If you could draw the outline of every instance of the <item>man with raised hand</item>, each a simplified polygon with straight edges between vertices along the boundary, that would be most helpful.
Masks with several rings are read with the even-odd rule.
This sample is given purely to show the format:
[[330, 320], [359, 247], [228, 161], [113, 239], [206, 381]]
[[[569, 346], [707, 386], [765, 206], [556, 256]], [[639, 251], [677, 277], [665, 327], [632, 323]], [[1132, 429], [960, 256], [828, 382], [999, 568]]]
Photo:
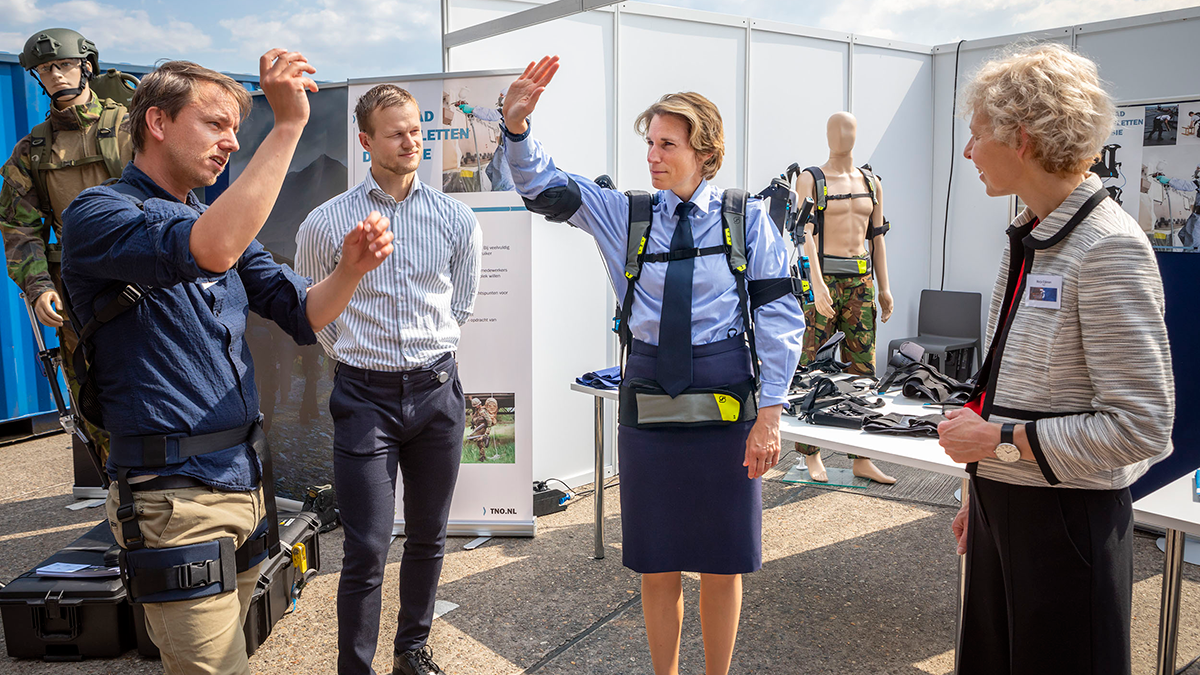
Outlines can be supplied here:
[[186, 61], [165, 62], [143, 79], [131, 103], [131, 128], [136, 157], [116, 184], [84, 190], [64, 213], [64, 275], [68, 308], [89, 361], [82, 376], [95, 394], [93, 413], [112, 434], [108, 471], [114, 476], [107, 503], [108, 521], [122, 549], [122, 574], [131, 600], [144, 606], [149, 636], [160, 649], [166, 673], [249, 673], [243, 625], [261, 561], [277, 547], [269, 457], [261, 427], [252, 358], [243, 335], [249, 310], [274, 321], [299, 343], [307, 344], [343, 310], [360, 279], [392, 252], [389, 221], [374, 212], [346, 232], [337, 269], [316, 286], [273, 259], [255, 238], [272, 209], [310, 112], [306, 92], [318, 89], [308, 76], [316, 71], [300, 53], [275, 48], [260, 58], [260, 83], [274, 114], [274, 126], [240, 177], [208, 208], [198, 202], [191, 190], [214, 184], [238, 146], [236, 132], [252, 105], [248, 93], [231, 78]]

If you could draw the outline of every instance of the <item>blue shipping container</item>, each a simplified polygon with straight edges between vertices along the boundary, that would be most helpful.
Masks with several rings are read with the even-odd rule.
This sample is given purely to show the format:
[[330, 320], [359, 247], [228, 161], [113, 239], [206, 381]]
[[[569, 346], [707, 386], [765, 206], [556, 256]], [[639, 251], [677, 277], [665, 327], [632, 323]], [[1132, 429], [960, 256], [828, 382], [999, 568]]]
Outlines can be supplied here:
[[[0, 293], [0, 347], [4, 356], [0, 360], [0, 381], [4, 387], [0, 394], [0, 422], [47, 413], [55, 410], [54, 400], [37, 356], [37, 345], [19, 287], [5, 275]], [[49, 109], [49, 99], [34, 80], [20, 67], [17, 54], [0, 53], [0, 151], [3, 155], [0, 162], [6, 161], [17, 141], [29, 133], [33, 126], [45, 119]], [[141, 78], [154, 67], [101, 62], [101, 68], [115, 68]], [[258, 90], [258, 76], [230, 75], [250, 91]], [[205, 191], [205, 200], [212, 201], [227, 185], [227, 172], [218, 183]], [[52, 329], [40, 327], [47, 346], [57, 346], [57, 337]]]

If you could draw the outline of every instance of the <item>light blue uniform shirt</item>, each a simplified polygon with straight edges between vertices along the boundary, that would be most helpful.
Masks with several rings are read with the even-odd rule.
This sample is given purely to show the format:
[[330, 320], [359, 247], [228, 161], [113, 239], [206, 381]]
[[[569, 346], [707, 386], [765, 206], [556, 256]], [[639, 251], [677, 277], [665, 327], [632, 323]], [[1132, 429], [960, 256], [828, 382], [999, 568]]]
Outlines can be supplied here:
[[[760, 408], [783, 403], [801, 354], [805, 324], [802, 311], [794, 295], [788, 294], [755, 310], [755, 344], [761, 364]], [[744, 332], [736, 282], [724, 254], [694, 258], [692, 324], [692, 344], [697, 345], [719, 341]], [[623, 299], [627, 282], [624, 272], [628, 238], [629, 204], [625, 193], [599, 187], [592, 180], [570, 173], [582, 192], [582, 206], [568, 221], [595, 238], [617, 295]], [[746, 280], [787, 277], [788, 250], [785, 243], [770, 219], [761, 200], [750, 199], [747, 207], [746, 238], [748, 261]], [[531, 200], [547, 188], [566, 186], [568, 174], [556, 168], [549, 154], [531, 136], [516, 142], [511, 137], [506, 140], [508, 161], [518, 193]], [[645, 263], [636, 286], [629, 324], [634, 338], [657, 346], [664, 284], [668, 263]], [[721, 190], [702, 180], [691, 200], [695, 207], [690, 217], [696, 248], [722, 245]], [[671, 191], [658, 191], [646, 253], [667, 252], [678, 220], [674, 212], [681, 199]]]

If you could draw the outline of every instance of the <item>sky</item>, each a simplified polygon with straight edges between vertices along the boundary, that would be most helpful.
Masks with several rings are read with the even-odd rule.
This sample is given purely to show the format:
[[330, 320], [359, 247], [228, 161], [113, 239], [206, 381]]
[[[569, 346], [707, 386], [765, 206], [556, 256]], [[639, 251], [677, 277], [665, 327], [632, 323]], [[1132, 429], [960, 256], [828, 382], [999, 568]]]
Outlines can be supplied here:
[[[225, 0], [186, 2], [159, 0], [0, 0], [0, 52], [18, 53], [31, 33], [51, 26], [77, 29], [97, 44], [104, 62], [150, 65], [161, 59], [188, 59], [227, 73], [257, 73], [257, 57], [275, 45], [301, 51], [318, 70], [317, 79], [326, 81], [440, 71], [440, 0], [283, 0], [272, 2]], [[657, 3], [931, 45], [1066, 26], [1197, 6], [1197, 0], [856, 0], [841, 3], [788, 0], [661, 0]]]

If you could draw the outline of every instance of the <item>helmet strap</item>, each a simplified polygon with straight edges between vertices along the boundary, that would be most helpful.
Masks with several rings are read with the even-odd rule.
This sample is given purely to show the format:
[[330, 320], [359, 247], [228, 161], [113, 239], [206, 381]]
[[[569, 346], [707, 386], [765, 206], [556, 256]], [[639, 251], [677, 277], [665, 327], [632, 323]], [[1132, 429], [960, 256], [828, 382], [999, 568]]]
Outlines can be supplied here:
[[[56, 104], [60, 99], [65, 98], [69, 99], [74, 98], [82, 94], [87, 82], [92, 79], [92, 74], [90, 71], [90, 64], [87, 59], [83, 59], [80, 68], [80, 78], [78, 86], [61, 90], [50, 96], [52, 103]], [[39, 84], [42, 84], [43, 91], [47, 91], [39, 79]]]

